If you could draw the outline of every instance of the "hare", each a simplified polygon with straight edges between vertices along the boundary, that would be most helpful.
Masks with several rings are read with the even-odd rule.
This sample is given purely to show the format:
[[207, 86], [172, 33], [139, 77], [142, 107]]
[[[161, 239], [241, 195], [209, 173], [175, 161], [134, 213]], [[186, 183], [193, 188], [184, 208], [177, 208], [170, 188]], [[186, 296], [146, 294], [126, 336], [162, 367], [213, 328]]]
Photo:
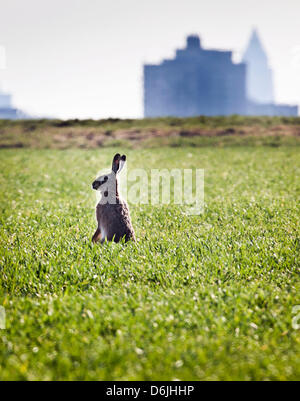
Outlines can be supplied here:
[[118, 190], [118, 176], [126, 161], [126, 155], [115, 154], [112, 163], [112, 171], [108, 174], [100, 176], [92, 183], [92, 189], [101, 191], [101, 198], [96, 207], [96, 215], [98, 226], [92, 238], [94, 243], [100, 240], [102, 244], [105, 240], [119, 242], [123, 237], [126, 241], [131, 240], [135, 241], [135, 234], [132, 225], [129, 211], [127, 203], [120, 198]]

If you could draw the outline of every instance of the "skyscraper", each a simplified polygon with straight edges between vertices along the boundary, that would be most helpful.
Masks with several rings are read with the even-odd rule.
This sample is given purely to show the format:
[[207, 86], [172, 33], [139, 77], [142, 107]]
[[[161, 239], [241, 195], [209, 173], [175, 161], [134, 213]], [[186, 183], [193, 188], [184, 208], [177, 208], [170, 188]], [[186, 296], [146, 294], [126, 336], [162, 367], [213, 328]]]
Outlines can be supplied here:
[[18, 110], [12, 107], [11, 102], [11, 95], [9, 94], [4, 93], [0, 91], [0, 119], [14, 119], [18, 118]]
[[207, 49], [202, 48], [198, 35], [189, 35], [187, 39], [186, 47], [176, 51], [176, 58], [169, 60], [164, 60], [160, 65], [144, 65], [144, 108], [146, 117], [166, 116], [171, 115], [184, 117], [198, 115], [216, 115], [245, 114], [247, 106], [246, 99], [246, 65], [242, 63], [235, 64], [232, 60], [232, 52]]
[[274, 100], [272, 70], [269, 68], [267, 56], [260, 39], [256, 30], [253, 30], [250, 39], [243, 57], [243, 62], [247, 64], [247, 75], [246, 79], [247, 95], [248, 99], [255, 102], [269, 104], [274, 102]]
[[284, 116], [298, 116], [298, 106], [275, 104], [273, 93], [272, 72], [269, 67], [267, 57], [256, 31], [254, 31], [241, 63], [233, 63], [232, 58], [232, 52], [212, 49], [204, 49], [201, 45], [200, 38], [196, 35], [187, 36], [186, 48], [177, 50], [175, 58], [166, 60], [157, 65], [144, 65], [144, 117], [172, 116], [185, 117], [191, 116], [204, 115], [210, 116], [235, 114], [248, 115]]
[[27, 114], [20, 110], [15, 108], [12, 103], [12, 98], [11, 94], [3, 92], [0, 86], [0, 119], [8, 119], [13, 120], [18, 119], [22, 119], [31, 118]]

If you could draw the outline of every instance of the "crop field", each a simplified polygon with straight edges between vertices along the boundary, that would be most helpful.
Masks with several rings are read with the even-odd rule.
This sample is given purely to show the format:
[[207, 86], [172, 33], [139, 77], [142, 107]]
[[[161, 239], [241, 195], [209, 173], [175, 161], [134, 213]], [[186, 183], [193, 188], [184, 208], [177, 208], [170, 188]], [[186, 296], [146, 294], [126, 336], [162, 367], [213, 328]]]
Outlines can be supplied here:
[[[0, 150], [1, 219], [0, 246], [0, 305], [4, 307], [6, 317], [5, 328], [0, 330], [0, 380], [276, 380], [300, 380], [300, 332], [293, 322], [300, 321], [293, 311], [300, 304], [299, 233], [300, 146], [276, 141], [278, 146], [246, 146], [192, 146], [188, 142], [179, 146], [124, 147], [121, 143], [93, 148], [37, 149], [33, 146]], [[117, 152], [126, 153], [129, 169], [193, 168], [205, 170], [205, 206], [203, 215], [187, 216], [183, 207], [172, 203], [168, 205], [129, 204], [137, 242], [92, 244], [91, 238], [96, 227], [95, 214], [96, 197], [90, 186], [100, 169], [110, 167], [112, 156]]]

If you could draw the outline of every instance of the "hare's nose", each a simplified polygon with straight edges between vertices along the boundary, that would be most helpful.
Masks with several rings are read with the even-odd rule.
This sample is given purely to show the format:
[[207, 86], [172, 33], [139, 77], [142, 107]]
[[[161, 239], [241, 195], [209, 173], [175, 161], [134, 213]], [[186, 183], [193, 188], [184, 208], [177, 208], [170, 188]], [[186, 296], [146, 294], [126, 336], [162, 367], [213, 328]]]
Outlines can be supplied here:
[[96, 190], [98, 189], [100, 185], [99, 181], [94, 181], [92, 184], [92, 188]]

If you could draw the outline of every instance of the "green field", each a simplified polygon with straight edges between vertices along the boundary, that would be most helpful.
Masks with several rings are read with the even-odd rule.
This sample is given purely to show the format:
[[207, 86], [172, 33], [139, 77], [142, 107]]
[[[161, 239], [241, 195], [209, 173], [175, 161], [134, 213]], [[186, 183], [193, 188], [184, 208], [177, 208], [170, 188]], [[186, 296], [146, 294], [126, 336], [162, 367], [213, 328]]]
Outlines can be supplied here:
[[[0, 379], [45, 380], [81, 379], [102, 380], [300, 380], [300, 334], [293, 326], [293, 307], [300, 304], [299, 255], [299, 224], [300, 154], [298, 146], [185, 147], [134, 149], [115, 148], [79, 149], [4, 149], [0, 150], [1, 220], [0, 249], [0, 304], [6, 309], [6, 329], [0, 331]], [[91, 237], [95, 228], [95, 193], [91, 189], [91, 183], [100, 169], [109, 166], [116, 151], [128, 154], [128, 168], [205, 168], [205, 212], [199, 216], [186, 216], [178, 205], [131, 205], [131, 215], [138, 243], [91, 245]]]

